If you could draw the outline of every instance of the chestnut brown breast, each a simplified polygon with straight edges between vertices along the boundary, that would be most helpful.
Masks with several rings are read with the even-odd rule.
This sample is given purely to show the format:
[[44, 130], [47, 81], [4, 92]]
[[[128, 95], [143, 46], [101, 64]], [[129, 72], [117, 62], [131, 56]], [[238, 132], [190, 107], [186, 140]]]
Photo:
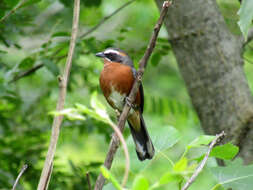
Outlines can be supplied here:
[[[118, 109], [120, 111], [123, 109], [125, 96], [128, 96], [132, 88], [135, 79], [132, 70], [130, 66], [129, 66], [114, 62], [105, 61], [104, 67], [101, 73], [100, 78], [100, 86], [108, 102], [114, 109]], [[138, 91], [137, 96], [135, 102], [136, 106], [139, 106], [141, 102], [140, 93]]]

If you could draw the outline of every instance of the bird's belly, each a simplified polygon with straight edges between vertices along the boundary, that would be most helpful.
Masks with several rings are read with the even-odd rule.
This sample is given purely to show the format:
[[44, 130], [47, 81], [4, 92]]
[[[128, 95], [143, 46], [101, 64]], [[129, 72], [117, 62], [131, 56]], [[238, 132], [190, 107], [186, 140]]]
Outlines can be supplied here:
[[111, 93], [110, 93], [108, 98], [110, 102], [114, 103], [113, 104], [113, 107], [119, 110], [119, 111], [123, 111], [122, 110], [124, 106], [124, 102], [126, 101], [124, 101], [126, 97], [126, 94], [118, 92], [118, 90], [117, 92], [113, 86], [111, 89]]

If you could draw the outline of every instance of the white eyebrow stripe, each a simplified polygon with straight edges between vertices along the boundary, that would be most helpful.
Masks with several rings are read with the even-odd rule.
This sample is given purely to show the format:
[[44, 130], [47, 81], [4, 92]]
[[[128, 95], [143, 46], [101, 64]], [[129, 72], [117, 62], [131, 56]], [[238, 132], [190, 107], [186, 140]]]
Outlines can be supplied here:
[[110, 49], [108, 50], [107, 50], [103, 53], [106, 54], [112, 53], [119, 54], [119, 52], [115, 50]]

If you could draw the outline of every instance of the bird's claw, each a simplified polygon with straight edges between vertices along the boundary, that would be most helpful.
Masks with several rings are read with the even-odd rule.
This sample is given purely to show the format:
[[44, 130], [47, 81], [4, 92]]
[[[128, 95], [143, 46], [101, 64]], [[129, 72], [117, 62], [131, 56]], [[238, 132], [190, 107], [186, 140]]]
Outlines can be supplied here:
[[133, 106], [134, 108], [134, 106], [131, 102], [129, 97], [127, 97], [126, 96], [125, 101], [128, 106], [132, 108]]

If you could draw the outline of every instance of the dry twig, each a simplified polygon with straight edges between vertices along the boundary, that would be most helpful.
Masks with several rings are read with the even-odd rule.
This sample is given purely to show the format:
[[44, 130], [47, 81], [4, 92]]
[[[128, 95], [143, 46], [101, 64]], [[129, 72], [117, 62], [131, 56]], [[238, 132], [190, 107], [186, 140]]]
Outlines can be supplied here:
[[206, 153], [204, 158], [201, 162], [197, 168], [194, 172], [190, 179], [188, 180], [181, 190], [187, 190], [190, 186], [195, 180], [200, 173], [203, 169], [208, 159], [209, 155], [215, 144], [217, 144], [225, 135], [224, 131], [223, 130], [220, 134], [216, 135], [215, 139], [210, 143], [207, 153]]
[[[75, 0], [74, 3], [73, 20], [72, 29], [72, 33], [70, 42], [70, 46], [66, 63], [63, 76], [59, 78], [59, 86], [60, 88], [58, 101], [56, 110], [59, 111], [63, 109], [64, 107], [65, 100], [67, 89], [68, 80], [72, 64], [72, 59], [74, 52], [75, 44], [77, 36], [80, 8], [80, 0]], [[60, 131], [60, 127], [63, 119], [62, 115], [58, 116], [55, 116], [53, 121], [51, 139], [43, 169], [37, 189], [40, 190], [46, 190], [48, 186], [53, 166], [53, 161], [57, 143]]]
[[12, 190], [15, 190], [17, 185], [19, 181], [19, 180], [25, 171], [28, 167], [28, 166], [26, 163], [22, 168], [19, 174], [16, 179], [14, 184], [12, 188]]
[[[140, 61], [139, 63], [139, 67], [137, 76], [134, 84], [130, 93], [128, 97], [128, 99], [131, 105], [133, 103], [140, 84], [141, 80], [143, 74], [149, 58], [155, 46], [157, 37], [167, 12], [168, 8], [171, 4], [171, 2], [167, 1], [165, 1], [162, 8], [160, 17], [157, 22], [157, 23], [154, 28], [154, 30], [146, 50], [144, 55]], [[110, 169], [113, 161], [114, 157], [119, 145], [119, 141], [115, 134], [114, 134], [112, 139], [110, 143], [109, 151], [108, 152], [105, 160], [104, 165], [107, 169]], [[125, 123], [129, 112], [131, 108], [129, 104], [125, 104], [125, 105], [121, 114], [118, 122], [118, 126], [121, 132], [124, 130]], [[95, 190], [101, 190], [105, 182], [105, 179], [101, 173], [97, 179], [95, 186]]]
[[28, 70], [21, 73], [14, 77], [10, 82], [11, 83], [12, 83], [22, 78], [30, 75], [35, 72], [39, 69], [45, 65], [42, 63], [41, 63], [37, 65]]

